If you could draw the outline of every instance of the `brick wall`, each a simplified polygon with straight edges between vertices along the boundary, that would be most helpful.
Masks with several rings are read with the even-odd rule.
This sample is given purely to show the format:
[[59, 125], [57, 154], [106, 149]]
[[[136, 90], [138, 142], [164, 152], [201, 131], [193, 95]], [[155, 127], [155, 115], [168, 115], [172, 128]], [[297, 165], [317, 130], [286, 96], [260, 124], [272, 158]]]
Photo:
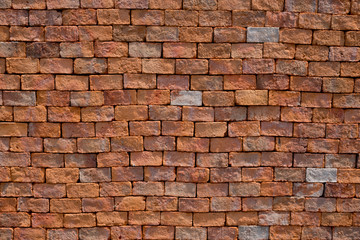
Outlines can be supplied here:
[[0, 240], [59, 239], [63, 240], [152, 239], [360, 239], [360, 167], [358, 163], [360, 147], [359, 129], [360, 115], [360, 0], [0, 0]]

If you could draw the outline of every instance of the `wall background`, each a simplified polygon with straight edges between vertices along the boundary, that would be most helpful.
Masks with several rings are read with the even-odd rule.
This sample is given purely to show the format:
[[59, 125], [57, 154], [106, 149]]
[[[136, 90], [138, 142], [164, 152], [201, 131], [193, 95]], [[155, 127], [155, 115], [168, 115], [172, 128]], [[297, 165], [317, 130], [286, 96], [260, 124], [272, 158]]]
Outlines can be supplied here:
[[360, 115], [360, 0], [97, 0], [1, 0], [0, 9], [0, 239], [169, 239], [360, 239], [360, 171], [358, 162], [360, 147], [359, 131]]

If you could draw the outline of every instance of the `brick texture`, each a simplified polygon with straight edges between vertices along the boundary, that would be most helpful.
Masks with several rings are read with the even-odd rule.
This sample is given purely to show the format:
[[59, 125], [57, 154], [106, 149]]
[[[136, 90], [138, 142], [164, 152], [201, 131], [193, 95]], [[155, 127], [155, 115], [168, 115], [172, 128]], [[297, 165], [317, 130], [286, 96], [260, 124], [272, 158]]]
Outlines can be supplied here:
[[360, 239], [360, 14], [360, 0], [0, 0], [0, 240], [151, 239], [275, 239]]

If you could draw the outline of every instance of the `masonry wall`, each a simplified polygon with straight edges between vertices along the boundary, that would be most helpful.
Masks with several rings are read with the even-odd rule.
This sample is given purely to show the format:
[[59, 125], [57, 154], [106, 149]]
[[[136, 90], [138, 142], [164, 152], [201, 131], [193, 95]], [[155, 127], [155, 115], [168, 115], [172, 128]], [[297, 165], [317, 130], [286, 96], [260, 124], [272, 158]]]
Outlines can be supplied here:
[[360, 239], [360, 171], [358, 162], [360, 147], [359, 129], [360, 113], [360, 0], [45, 0], [0, 0], [0, 240], [150, 239]]

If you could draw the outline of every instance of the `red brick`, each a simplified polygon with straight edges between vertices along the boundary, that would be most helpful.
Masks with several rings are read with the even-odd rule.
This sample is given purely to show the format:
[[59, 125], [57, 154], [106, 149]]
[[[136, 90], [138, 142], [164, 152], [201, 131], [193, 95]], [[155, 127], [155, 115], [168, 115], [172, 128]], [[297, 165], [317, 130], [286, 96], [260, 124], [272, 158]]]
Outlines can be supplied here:
[[177, 149], [178, 151], [193, 152], [191, 151], [198, 152], [208, 152], [209, 150], [209, 139], [203, 138], [182, 137], [181, 138], [180, 136], [177, 140]]
[[270, 210], [272, 209], [272, 205], [273, 199], [270, 197], [259, 197], [257, 198], [243, 198], [243, 211], [265, 211]]
[[17, 239], [45, 239], [46, 234], [46, 230], [41, 228], [16, 228], [14, 232], [14, 238]]
[[116, 198], [115, 199], [115, 210], [125, 211], [132, 210], [145, 210], [145, 197], [118, 197]]
[[242, 142], [240, 138], [234, 138], [226, 137], [224, 138], [212, 138], [210, 144], [210, 151], [213, 152], [224, 152], [241, 151], [242, 149]]
[[131, 16], [131, 21], [133, 25], [164, 25], [164, 11], [158, 10], [133, 10]]
[[111, 181], [111, 169], [109, 168], [87, 168], [85, 169], [80, 169], [80, 182], [107, 182]]
[[196, 75], [192, 75], [191, 80], [191, 89], [194, 90], [222, 90], [222, 86], [223, 78], [219, 76], [208, 76]]
[[62, 17], [61, 12], [59, 12], [55, 10], [45, 10], [47, 11], [39, 10], [33, 10], [29, 11], [29, 24], [30, 26], [37, 25], [45, 26], [48, 25], [61, 25], [62, 23]]
[[292, 123], [282, 122], [277, 121], [274, 121], [270, 122], [261, 122], [261, 129], [260, 131], [261, 135], [268, 136], [292, 136], [293, 128], [293, 127]]
[[79, 37], [78, 28], [74, 26], [47, 26], [45, 29], [45, 37], [46, 41], [55, 42], [72, 42], [77, 41]]
[[[245, 90], [256, 89], [256, 77], [253, 75], [225, 75], [224, 78], [224, 90]], [[217, 90], [215, 89], [208, 89], [211, 90]]]
[[112, 180], [115, 181], [138, 181], [143, 180], [143, 168], [141, 167], [115, 167], [117, 168], [112, 168]]
[[[226, 225], [230, 226], [247, 225], [256, 225], [258, 222], [258, 217], [256, 212], [244, 212], [238, 211], [236, 212], [228, 212], [226, 215]], [[213, 228], [210, 228], [211, 232]]]
[[175, 137], [159, 136], [157, 137], [145, 137], [144, 142], [144, 146], [145, 150], [156, 151], [170, 151], [175, 150]]
[[350, 213], [322, 213], [321, 221], [321, 225], [324, 226], [351, 226], [352, 222], [352, 217]]
[[[130, 24], [130, 12], [129, 10], [111, 9], [97, 9], [97, 17], [98, 23], [102, 25], [119, 24]], [[90, 1], [92, 2], [88, 2], [88, 4], [103, 4], [108, 2], [96, 2]], [[108, 1], [110, 5], [114, 2], [110, 1]]]
[[275, 139], [272, 137], [265, 137], [261, 136], [259, 137], [248, 137], [244, 138], [243, 143], [244, 152], [245, 151], [273, 151], [275, 147]]
[[271, 43], [265, 43], [264, 46], [264, 57], [271, 58], [279, 58], [290, 59], [294, 58], [295, 52], [295, 46], [291, 44]]
[[324, 190], [323, 184], [319, 183], [294, 183], [293, 190], [293, 194], [294, 196], [303, 197], [319, 197], [323, 194], [323, 190]]
[[111, 227], [111, 237], [116, 239], [120, 238], [137, 239], [141, 239], [142, 237], [142, 230], [141, 226], [114, 226], [116, 227]]
[[225, 214], [223, 213], [195, 213], [193, 222], [194, 226], [201, 226], [205, 227], [212, 226], [224, 226], [225, 222]]
[[273, 201], [273, 209], [277, 211], [303, 211], [304, 209], [305, 200], [304, 198], [292, 197], [275, 197]]
[[324, 155], [322, 154], [316, 154], [307, 153], [303, 154], [294, 154], [294, 166], [299, 167], [324, 167]]
[[300, 13], [299, 20], [299, 25], [301, 28], [312, 29], [329, 29], [330, 27], [331, 19], [330, 15], [325, 14], [313, 13]]
[[137, 95], [138, 103], [139, 104], [145, 104], [158, 105], [169, 104], [170, 102], [170, 91], [166, 90], [139, 90]]
[[179, 29], [179, 40], [182, 42], [212, 42], [213, 33], [213, 29], [210, 27], [183, 27]]
[[339, 142], [338, 140], [326, 139], [310, 139], [308, 145], [308, 150], [309, 152], [322, 153], [336, 153], [338, 152]]
[[79, 178], [79, 169], [75, 168], [52, 168], [46, 170], [46, 182], [49, 183], [66, 183], [77, 182]]
[[65, 157], [65, 166], [68, 167], [95, 167], [96, 165], [96, 155], [94, 154], [66, 154]]
[[64, 10], [62, 13], [63, 25], [92, 25], [96, 24], [96, 10], [92, 9], [76, 9], [72, 10]]
[[301, 235], [301, 227], [293, 226], [271, 226], [270, 229], [270, 239], [300, 239]]
[[261, 196], [291, 196], [292, 194], [292, 184], [288, 182], [282, 183], [267, 182], [263, 182], [262, 184], [261, 182]]
[[42, 28], [40, 27], [19, 27], [15, 26], [10, 28], [10, 40], [15, 41], [44, 41], [44, 32]]
[[203, 104], [206, 106], [233, 106], [234, 104], [234, 94], [233, 92], [219, 91], [215, 91], [209, 92], [211, 91], [205, 91], [207, 92], [203, 92]]
[[48, 108], [48, 120], [51, 122], [79, 122], [80, 120], [80, 108], [74, 107], [52, 107]]
[[227, 168], [212, 168], [211, 170], [210, 177], [210, 181], [213, 182], [237, 182], [241, 181], [241, 169], [236, 167], [231, 167]]
[[80, 42], [81, 41], [93, 41], [97, 40], [102, 41], [111, 41], [112, 39], [112, 26], [80, 26], [78, 32]]
[[[134, 166], [160, 166], [162, 163], [162, 155], [160, 152], [156, 152], [144, 151], [142, 152], [137, 152], [131, 153], [130, 157], [131, 165]], [[146, 160], [146, 162], [143, 161], [144, 157]]]
[[242, 72], [242, 60], [230, 59], [219, 60], [213, 59], [215, 60], [210, 60], [209, 64], [209, 68], [210, 74], [241, 74]]
[[208, 60], [196, 59], [177, 59], [176, 62], [176, 73], [179, 74], [204, 74], [208, 73]]
[[10, 73], [34, 73], [38, 73], [39, 71], [39, 59], [25, 58], [10, 58], [6, 60], [6, 64], [7, 72]]
[[285, 28], [280, 30], [280, 42], [286, 43], [301, 44], [311, 44], [312, 40], [312, 30], [298, 29]]
[[81, 120], [84, 122], [88, 122], [107, 121], [112, 121], [114, 118], [114, 108], [111, 106], [103, 106], [101, 107], [91, 107], [81, 108]]
[[45, 172], [43, 169], [39, 168], [25, 168], [15, 167], [11, 169], [11, 180], [14, 182], [44, 182], [45, 180]]
[[134, 225], [159, 225], [160, 223], [160, 212], [144, 211], [138, 211], [134, 212], [130, 212], [128, 218], [129, 218], [128, 223]]
[[255, 10], [267, 10], [280, 11], [282, 10], [284, 6], [284, 2], [282, 1], [277, 1], [273, 2], [266, 0], [254, 0], [256, 1], [252, 2], [252, 8]]
[[128, 135], [128, 125], [126, 122], [122, 121], [112, 121], [114, 122], [110, 122], [96, 123], [95, 128], [96, 126], [96, 136], [99, 137], [113, 137], [124, 136]]
[[315, 108], [313, 112], [313, 122], [317, 122], [334, 123], [338, 123], [343, 122], [344, 118], [344, 110], [342, 109], [333, 109], [319, 108]]
[[82, 211], [85, 212], [106, 212], [113, 211], [114, 207], [114, 202], [113, 198], [83, 198], [82, 201]]
[[16, 75], [9, 75], [1, 74], [0, 77], [0, 89], [3, 90], [20, 90], [20, 77]]
[[208, 212], [209, 210], [209, 199], [205, 198], [179, 198], [179, 211], [186, 212]]
[[275, 69], [274, 62], [272, 59], [248, 59], [243, 61], [243, 73], [246, 74], [269, 74], [274, 72], [274, 67]]
[[145, 226], [143, 229], [144, 239], [168, 239], [173, 237], [174, 236], [175, 228], [170, 226]]
[[337, 0], [333, 1], [327, 0], [323, 0], [319, 1], [319, 6], [318, 11], [323, 13], [338, 14], [345, 14], [349, 12], [350, 10], [350, 1], [341, 1]]
[[95, 47], [95, 57], [127, 57], [128, 53], [128, 46], [126, 43], [110, 42], [96, 42]]
[[[241, 42], [245, 42], [246, 40], [245, 32], [246, 33], [244, 28], [236, 27], [219, 27], [214, 29], [214, 42], [235, 42], [233, 43]], [[235, 4], [238, 5], [239, 3]]]
[[65, 184], [36, 184], [33, 186], [34, 196], [34, 197], [41, 198], [62, 198], [66, 196], [66, 188]]
[[143, 138], [139, 136], [125, 136], [123, 137], [113, 138], [111, 142], [111, 149], [116, 152], [119, 151], [125, 151], [129, 152], [136, 151], [142, 151], [143, 149]]
[[181, 0], [159, 0], [161, 1], [155, 0], [150, 0], [149, 2], [149, 6], [150, 8], [161, 9], [180, 9], [182, 5], [182, 4]]
[[296, 49], [296, 51], [295, 58], [300, 60], [311, 61], [327, 61], [329, 58], [329, 48], [326, 46], [306, 45], [298, 45]]
[[181, 116], [181, 107], [175, 106], [162, 106], [154, 105], [149, 107], [149, 118], [152, 120], [180, 120]]
[[146, 36], [146, 27], [144, 26], [127, 26], [115, 25], [113, 31], [113, 36], [115, 41], [144, 41]]
[[50, 202], [50, 210], [51, 212], [60, 213], [74, 213], [81, 212], [81, 200], [79, 199], [51, 199]]
[[307, 73], [308, 63], [304, 61], [292, 60], [277, 60], [276, 65], [276, 73], [283, 74], [292, 75], [296, 75], [305, 76]]
[[260, 167], [258, 168], [244, 168], [242, 172], [242, 179], [244, 182], [255, 181], [272, 181], [273, 177], [273, 172], [272, 168], [268, 167]]
[[144, 9], [148, 8], [149, 2], [148, 4], [148, 0], [137, 0], [129, 2], [130, 1], [122, 0], [117, 0], [115, 3], [115, 7], [118, 8], [131, 8], [140, 9]]
[[317, 30], [319, 31], [314, 31], [313, 40], [313, 44], [320, 45], [326, 45], [339, 46], [344, 45], [344, 33], [340, 31], [324, 30]]
[[289, 213], [283, 212], [264, 212], [259, 214], [259, 225], [288, 225], [289, 223], [290, 216]]
[[24, 212], [49, 212], [49, 201], [48, 199], [36, 198], [19, 198], [18, 205], [18, 210]]
[[123, 88], [123, 84], [122, 82], [123, 78], [122, 75], [99, 75], [101, 76], [96, 75], [92, 75], [91, 77], [90, 75], [90, 90], [118, 90]]
[[165, 11], [165, 23], [166, 25], [175, 26], [197, 26], [198, 22], [198, 17], [199, 13], [196, 11], [176, 10], [167, 10], [169, 11]]
[[146, 167], [145, 170], [144, 174], [145, 178], [144, 177], [145, 181], [174, 181], [175, 179], [176, 174], [175, 173], [175, 168], [171, 167]]
[[165, 152], [163, 161], [164, 166], [194, 166], [195, 164], [195, 153], [179, 152]]
[[293, 28], [297, 27], [298, 18], [298, 14], [290, 12], [267, 12], [266, 15], [266, 22], [265, 26], [276, 27], [282, 27]]
[[[309, 76], [331, 76], [329, 77], [335, 76], [339, 76], [340, 74], [340, 63], [336, 62], [310, 62], [309, 65]], [[341, 74], [345, 76], [347, 75], [343, 74]]]
[[192, 224], [192, 213], [174, 212], [163, 212], [161, 215], [161, 224], [164, 225], [183, 226], [191, 226]]
[[228, 133], [229, 137], [248, 136], [260, 136], [260, 122], [256, 121], [248, 121], [244, 122], [239, 122], [229, 123], [229, 131]]
[[263, 46], [262, 44], [244, 43], [238, 44], [234, 43], [233, 45], [232, 43], [231, 53], [231, 57], [234, 58], [261, 58], [263, 55]]
[[147, 32], [146, 37], [147, 41], [160, 42], [171, 42], [178, 41], [179, 39], [179, 29], [176, 27], [165, 27], [151, 26], [147, 28]]
[[215, 108], [215, 121], [241, 121], [246, 119], [246, 108], [244, 107], [217, 107], [219, 108]]
[[80, 213], [78, 214], [65, 214], [64, 217], [64, 227], [67, 228], [73, 228], [90, 227], [94, 227], [96, 224], [95, 215], [90, 213]]
[[99, 188], [98, 184], [90, 183], [69, 183], [66, 185], [67, 191], [67, 196], [70, 198], [91, 197], [98, 197], [99, 195]]
[[209, 179], [209, 170], [205, 168], [179, 168], [181, 167], [177, 168], [177, 181], [184, 182], [207, 182]]
[[259, 153], [230, 153], [229, 158], [229, 162], [231, 165], [232, 166], [247, 167], [252, 166], [260, 166], [260, 160], [261, 154]]
[[1, 226], [4, 227], [30, 227], [30, 215], [26, 213], [19, 213], [13, 212], [9, 212], [7, 213], [0, 213]]
[[184, 90], [188, 90], [189, 88], [189, 77], [184, 75], [158, 75], [157, 80], [157, 88], [160, 89], [165, 89]]
[[123, 152], [122, 153], [118, 153], [111, 152], [107, 153], [99, 153], [97, 157], [97, 166], [100, 167], [111, 167], [124, 166], [128, 166], [129, 164], [129, 158], [128, 154]]
[[[324, 196], [327, 197], [333, 197], [346, 198], [350, 198], [355, 196], [355, 186], [354, 184], [338, 183], [326, 183], [325, 187], [325, 191]], [[341, 207], [349, 207], [348, 203]], [[338, 202], [338, 209], [339, 207], [340, 209], [339, 204], [340, 203], [342, 202]], [[340, 210], [342, 212], [346, 212], [348, 211]], [[342, 200], [340, 199], [339, 199], [340, 201]]]
[[325, 124], [317, 123], [295, 123], [294, 126], [294, 137], [317, 138], [324, 137], [325, 137]]

